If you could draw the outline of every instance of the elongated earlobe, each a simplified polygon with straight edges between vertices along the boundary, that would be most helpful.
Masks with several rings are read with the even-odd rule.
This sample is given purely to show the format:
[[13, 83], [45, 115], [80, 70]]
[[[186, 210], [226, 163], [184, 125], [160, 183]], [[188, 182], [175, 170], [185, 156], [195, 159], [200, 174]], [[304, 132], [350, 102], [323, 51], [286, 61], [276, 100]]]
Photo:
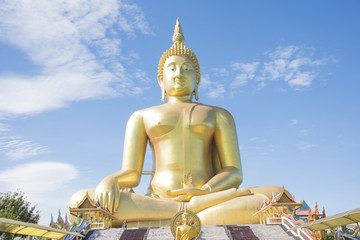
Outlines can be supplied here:
[[162, 92], [162, 96], [161, 101], [165, 101], [166, 94], [165, 89], [164, 87], [161, 88]]
[[199, 100], [198, 95], [198, 86], [197, 84], [194, 90], [195, 100]]

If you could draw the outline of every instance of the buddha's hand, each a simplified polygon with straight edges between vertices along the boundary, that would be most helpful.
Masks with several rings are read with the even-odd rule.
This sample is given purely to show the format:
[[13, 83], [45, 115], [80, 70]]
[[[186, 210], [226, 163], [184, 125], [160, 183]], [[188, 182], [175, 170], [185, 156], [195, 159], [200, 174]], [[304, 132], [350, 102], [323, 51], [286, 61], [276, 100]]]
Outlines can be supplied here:
[[137, 171], [133, 170], [124, 170], [113, 174], [106, 177], [100, 182], [96, 188], [95, 195], [95, 200], [103, 207], [107, 206], [110, 212], [115, 212], [119, 206], [120, 198], [120, 189], [132, 188], [136, 186], [140, 175]]
[[200, 188], [202, 189], [194, 188], [185, 188], [181, 189], [171, 190], [167, 191], [167, 193], [168, 195], [173, 197], [172, 200], [181, 202], [188, 201], [194, 196], [204, 195], [210, 193], [210, 188]]

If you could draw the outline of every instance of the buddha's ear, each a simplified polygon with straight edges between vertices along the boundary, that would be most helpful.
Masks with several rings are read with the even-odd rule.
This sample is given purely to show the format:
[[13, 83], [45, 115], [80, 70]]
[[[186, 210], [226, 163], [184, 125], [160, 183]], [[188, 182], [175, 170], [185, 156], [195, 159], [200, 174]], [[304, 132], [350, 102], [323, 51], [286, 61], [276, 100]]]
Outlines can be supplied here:
[[162, 75], [158, 75], [158, 82], [160, 86], [162, 94], [161, 101], [165, 101], [166, 94], [165, 89], [163, 85], [163, 79]]
[[158, 82], [161, 88], [163, 87], [163, 76], [162, 75], [158, 75], [157, 78], [158, 78]]
[[161, 87], [162, 92], [162, 96], [161, 101], [165, 101], [166, 93], [166, 92], [164, 87]]
[[199, 100], [198, 95], [198, 83], [197, 83], [194, 90], [194, 95], [196, 100]]

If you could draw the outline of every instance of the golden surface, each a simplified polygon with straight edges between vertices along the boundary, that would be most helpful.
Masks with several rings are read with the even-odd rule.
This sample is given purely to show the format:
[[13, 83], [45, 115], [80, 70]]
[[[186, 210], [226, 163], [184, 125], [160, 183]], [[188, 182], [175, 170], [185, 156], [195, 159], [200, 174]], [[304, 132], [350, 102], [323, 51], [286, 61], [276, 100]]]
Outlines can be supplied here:
[[[162, 219], [171, 219], [174, 214], [185, 207], [198, 214], [203, 224], [209, 225], [218, 224], [255, 223], [259, 222], [258, 217], [251, 216], [264, 200], [269, 200], [273, 193], [281, 192], [281, 188], [275, 186], [245, 189], [237, 189], [242, 182], [242, 171], [235, 125], [232, 115], [223, 108], [206, 105], [198, 102], [193, 102], [193, 94], [197, 99], [197, 92], [200, 81], [200, 69], [195, 54], [183, 44], [184, 39], [179, 21], [177, 23], [173, 39], [174, 43], [170, 49], [164, 53], [160, 61], [158, 79], [162, 92], [162, 99], [168, 98], [167, 103], [137, 111], [129, 118], [126, 130], [122, 166], [122, 170], [104, 178], [98, 185], [91, 197], [99, 201], [102, 206], [107, 206], [120, 221], [112, 226], [120, 225], [123, 220], [132, 221], [152, 221]], [[147, 143], [151, 146], [153, 152], [154, 172], [147, 197], [126, 191], [139, 185]], [[75, 207], [78, 200], [83, 198], [84, 190], [73, 195], [70, 201], [70, 207]]]

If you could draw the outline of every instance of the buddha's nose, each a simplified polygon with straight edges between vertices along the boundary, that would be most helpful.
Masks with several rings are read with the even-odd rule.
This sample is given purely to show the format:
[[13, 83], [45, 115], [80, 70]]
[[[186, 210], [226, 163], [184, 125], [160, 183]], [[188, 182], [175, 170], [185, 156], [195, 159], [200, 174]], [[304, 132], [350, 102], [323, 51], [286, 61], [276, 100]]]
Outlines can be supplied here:
[[178, 69], [177, 69], [175, 74], [176, 78], [182, 78], [183, 76], [182, 69], [180, 68]]

